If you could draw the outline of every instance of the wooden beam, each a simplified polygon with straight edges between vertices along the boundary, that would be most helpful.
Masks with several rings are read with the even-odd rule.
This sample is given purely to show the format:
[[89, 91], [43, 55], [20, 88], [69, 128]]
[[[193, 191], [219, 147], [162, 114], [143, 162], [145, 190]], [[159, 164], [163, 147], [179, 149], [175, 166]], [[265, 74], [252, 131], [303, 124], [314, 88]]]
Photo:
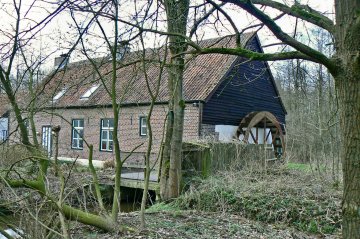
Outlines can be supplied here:
[[[255, 144], [259, 144], [258, 143], [251, 130], [250, 128], [250, 134], [252, 137], [255, 143]], [[247, 143], [248, 143], [248, 142], [247, 141]]]
[[264, 143], [265, 142], [266, 142], [270, 135], [271, 131], [271, 128], [266, 136]]

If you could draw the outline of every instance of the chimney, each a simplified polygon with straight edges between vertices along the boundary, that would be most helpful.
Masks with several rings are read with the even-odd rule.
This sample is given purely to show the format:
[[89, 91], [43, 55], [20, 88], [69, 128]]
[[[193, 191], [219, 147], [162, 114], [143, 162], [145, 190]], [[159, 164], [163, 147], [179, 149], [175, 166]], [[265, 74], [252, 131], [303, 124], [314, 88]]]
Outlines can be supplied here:
[[117, 60], [119, 61], [123, 59], [125, 54], [129, 53], [130, 51], [130, 46], [128, 41], [119, 41], [117, 46], [116, 59]]
[[68, 64], [69, 60], [69, 56], [66, 54], [62, 54], [58, 57], [55, 57], [54, 65], [54, 69], [55, 68], [61, 69]]

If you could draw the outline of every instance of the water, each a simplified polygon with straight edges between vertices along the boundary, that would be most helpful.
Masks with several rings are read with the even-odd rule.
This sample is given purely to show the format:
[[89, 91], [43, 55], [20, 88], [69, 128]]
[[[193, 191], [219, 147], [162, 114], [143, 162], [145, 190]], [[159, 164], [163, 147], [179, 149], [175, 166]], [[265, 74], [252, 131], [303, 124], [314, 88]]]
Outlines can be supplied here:
[[137, 202], [122, 202], [120, 206], [120, 211], [123, 212], [128, 212], [139, 211], [141, 207], [141, 203]]

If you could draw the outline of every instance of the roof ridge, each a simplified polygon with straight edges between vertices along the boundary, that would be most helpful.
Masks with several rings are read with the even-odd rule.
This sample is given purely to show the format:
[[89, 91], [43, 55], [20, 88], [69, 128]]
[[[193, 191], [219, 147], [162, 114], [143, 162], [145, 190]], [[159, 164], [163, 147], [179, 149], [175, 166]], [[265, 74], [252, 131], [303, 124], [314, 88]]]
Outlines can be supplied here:
[[[235, 34], [229, 34], [231, 35], [220, 36], [211, 38], [203, 39], [199, 40], [201, 41], [194, 41], [199, 45], [203, 44], [207, 42], [215, 41], [214, 43], [210, 45], [210, 47], [214, 46], [214, 45], [219, 43], [223, 40], [227, 38], [231, 39], [237, 35]], [[161, 50], [164, 46], [159, 46], [161, 47], [154, 47], [156, 48], [149, 47], [144, 49], [140, 49], [135, 51], [131, 51], [126, 54], [125, 55], [124, 59], [130, 55], [134, 55], [137, 53], [142, 53], [145, 49], [145, 51], [149, 51], [153, 50], [153, 51], [157, 50]], [[79, 66], [86, 65], [86, 63], [90, 63], [90, 59], [84, 59], [77, 61], [68, 63], [65, 68], [71, 68]], [[101, 63], [105, 64], [109, 62], [111, 58], [110, 54], [105, 56], [93, 58], [91, 60], [98, 62], [96, 63]], [[247, 36], [247, 38], [245, 38], [246, 42], [244, 42], [244, 47], [252, 37], [252, 36], [256, 34], [256, 31], [250, 31], [252, 32], [247, 32], [240, 35], [241, 36]]]

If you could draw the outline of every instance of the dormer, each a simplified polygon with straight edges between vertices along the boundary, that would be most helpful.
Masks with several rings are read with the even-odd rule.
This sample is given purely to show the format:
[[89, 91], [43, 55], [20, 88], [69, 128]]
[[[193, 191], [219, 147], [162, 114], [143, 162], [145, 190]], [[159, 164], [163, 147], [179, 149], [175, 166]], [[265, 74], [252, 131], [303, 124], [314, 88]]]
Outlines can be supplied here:
[[90, 96], [99, 88], [100, 84], [95, 84], [97, 85], [92, 85], [91, 88], [86, 91], [80, 98], [81, 100], [85, 100], [89, 99]]
[[67, 89], [65, 88], [64, 88], [60, 91], [53, 97], [52, 102], [53, 103], [54, 103], [60, 99], [65, 93]]

